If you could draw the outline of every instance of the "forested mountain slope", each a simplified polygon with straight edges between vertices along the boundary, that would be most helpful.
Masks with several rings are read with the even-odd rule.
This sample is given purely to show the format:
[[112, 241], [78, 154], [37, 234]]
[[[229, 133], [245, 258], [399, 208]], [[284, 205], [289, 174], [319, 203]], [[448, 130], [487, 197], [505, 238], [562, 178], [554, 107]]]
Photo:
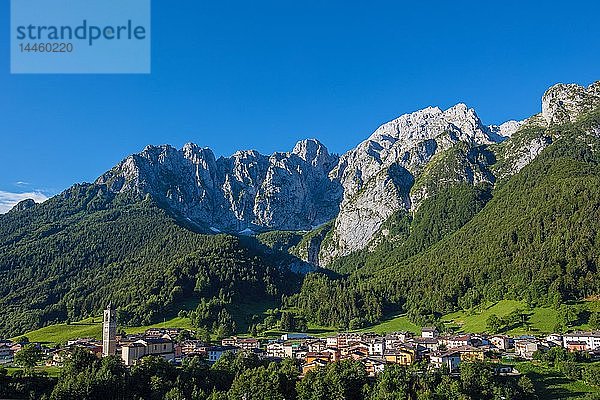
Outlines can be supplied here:
[[177, 312], [186, 304], [188, 308], [203, 299], [211, 300], [212, 314], [198, 323], [210, 327], [215, 323], [231, 330], [232, 320], [227, 309], [229, 304], [252, 300], [280, 299], [281, 294], [293, 291], [299, 277], [278, 265], [275, 259], [238, 238], [224, 235], [202, 235], [185, 228], [150, 199], [131, 199], [113, 195], [101, 185], [77, 185], [41, 205], [0, 216], [0, 335], [14, 335], [55, 321], [76, 320], [89, 315], [96, 315], [110, 301], [119, 308], [119, 322], [123, 324], [146, 324]]
[[289, 300], [317, 323], [343, 326], [368, 324], [378, 320], [387, 312], [407, 311], [414, 320], [431, 321], [441, 314], [461, 308], [468, 308], [485, 301], [507, 298], [524, 299], [533, 304], [555, 304], [600, 293], [600, 154], [600, 109], [579, 115], [578, 120], [550, 126], [544, 133], [552, 143], [531, 162], [514, 175], [497, 183], [488, 200], [486, 189], [457, 184], [428, 199], [414, 215], [405, 215], [385, 223], [396, 228], [394, 234], [390, 235], [375, 247], [338, 260], [331, 267], [349, 276], [339, 279], [332, 279], [317, 275], [307, 276], [300, 294]]

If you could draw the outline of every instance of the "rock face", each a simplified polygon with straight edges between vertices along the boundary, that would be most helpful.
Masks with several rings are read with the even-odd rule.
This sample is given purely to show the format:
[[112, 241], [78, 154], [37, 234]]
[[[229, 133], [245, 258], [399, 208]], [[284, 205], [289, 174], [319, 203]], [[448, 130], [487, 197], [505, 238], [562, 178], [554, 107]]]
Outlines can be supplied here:
[[341, 186], [328, 178], [328, 173], [336, 165], [338, 157], [330, 154], [321, 143], [314, 139], [299, 142], [292, 152], [264, 156], [255, 151], [240, 151], [228, 158], [216, 158], [211, 150], [189, 143], [179, 150], [167, 145], [155, 147], [149, 145], [141, 153], [130, 156], [97, 180], [96, 184], [106, 184], [113, 192], [132, 192], [143, 195], [148, 194], [193, 222], [227, 232], [236, 232], [255, 227], [286, 230], [306, 230], [330, 220], [337, 215], [341, 194]]
[[500, 130], [483, 125], [474, 110], [463, 104], [459, 104], [447, 110], [431, 107], [409, 114], [404, 115], [379, 127], [368, 139], [341, 157], [338, 165], [330, 174], [332, 180], [340, 181], [344, 189], [344, 194], [339, 213], [333, 229], [333, 240], [328, 243], [321, 257], [321, 264], [326, 264], [333, 258], [349, 254], [353, 251], [364, 248], [387, 219], [395, 212], [401, 209], [408, 210], [415, 208], [414, 200], [421, 201], [429, 195], [428, 191], [420, 192], [414, 197], [410, 196], [413, 185], [436, 154], [442, 153], [459, 143], [464, 143], [469, 146], [475, 146], [502, 142], [506, 137], [500, 135]]
[[257, 229], [310, 230], [330, 220], [335, 220], [330, 232], [311, 239], [306, 260], [315, 265], [324, 265], [333, 259], [366, 247], [389, 217], [397, 211], [415, 211], [423, 201], [444, 187], [460, 182], [474, 184], [494, 184], [496, 180], [517, 172], [531, 161], [553, 141], [546, 131], [549, 125], [571, 121], [600, 104], [600, 81], [588, 87], [559, 84], [552, 87], [543, 96], [541, 114], [524, 121], [509, 121], [498, 126], [484, 126], [473, 109], [461, 103], [446, 110], [430, 107], [400, 117], [381, 126], [366, 140], [340, 157], [330, 154], [319, 141], [312, 139], [298, 142], [292, 151], [265, 156], [255, 151], [240, 151], [227, 158], [216, 158], [211, 150], [189, 143], [179, 150], [167, 145], [155, 147], [149, 146], [140, 153], [128, 157], [96, 181], [114, 192], [130, 192], [141, 195], [149, 194], [160, 203], [211, 232], [250, 232]]
[[503, 138], [510, 138], [515, 132], [519, 130], [519, 128], [526, 122], [524, 121], [511, 120], [499, 125], [492, 125], [489, 127], [492, 133]]
[[553, 86], [543, 95], [542, 102], [542, 115], [548, 124], [555, 124], [568, 122], [572, 122], [583, 112], [589, 111], [600, 104], [600, 81], [592, 84], [586, 88], [575, 84], [557, 84]]

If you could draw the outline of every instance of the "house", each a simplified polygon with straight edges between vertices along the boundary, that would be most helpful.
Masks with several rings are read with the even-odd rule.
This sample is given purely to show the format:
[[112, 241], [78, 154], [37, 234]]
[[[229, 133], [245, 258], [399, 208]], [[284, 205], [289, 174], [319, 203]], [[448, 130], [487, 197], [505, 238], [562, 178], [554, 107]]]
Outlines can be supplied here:
[[308, 364], [318, 360], [328, 363], [333, 362], [333, 358], [331, 353], [321, 352], [323, 353], [307, 353], [305, 356], [305, 362]]
[[90, 345], [90, 344], [102, 346], [101, 342], [93, 338], [79, 338], [75, 339], [72, 339], [67, 341], [66, 345], [67, 347], [80, 345], [85, 346]]
[[484, 355], [484, 350], [473, 346], [464, 346], [452, 349], [454, 352], [458, 352], [460, 356], [461, 361], [465, 362], [484, 361], [485, 356]]
[[587, 347], [587, 342], [583, 341], [569, 341], [567, 342], [566, 343], [566, 347], [569, 352], [571, 352], [586, 351]]
[[309, 363], [305, 363], [302, 367], [302, 374], [305, 375], [310, 371], [320, 367], [325, 367], [328, 363], [328, 362], [318, 359], [315, 360]]
[[306, 356], [308, 353], [308, 352], [305, 347], [303, 347], [294, 353], [294, 357], [293, 358], [300, 360], [305, 360]]
[[444, 367], [448, 368], [448, 371], [452, 373], [457, 371], [461, 361], [460, 353], [453, 351], [448, 352], [435, 352], [430, 355], [430, 362], [434, 368], [440, 368]]
[[[102, 355], [103, 347], [103, 343], [95, 339], [85, 338], [78, 338], [80, 339], [69, 340], [65, 349], [62, 349], [70, 352], [76, 348], [83, 348], [94, 354], [99, 357], [103, 356]], [[57, 365], [62, 363], [61, 360]], [[51, 355], [55, 353], [52, 351]]]
[[166, 335], [171, 339], [173, 339], [178, 336], [182, 329], [178, 328], [150, 328], [145, 331], [144, 336], [150, 338], [162, 338]]
[[316, 339], [317, 340], [308, 341], [306, 344], [308, 352], [320, 352], [326, 349], [327, 347], [327, 342], [326, 340]]
[[10, 348], [13, 353], [15, 353], [21, 350], [26, 343], [14, 343], [10, 345]]
[[423, 327], [421, 333], [421, 337], [424, 338], [432, 339], [438, 337], [439, 335], [437, 328], [433, 327]]
[[223, 354], [227, 352], [237, 353], [239, 349], [238, 347], [234, 346], [211, 346], [207, 348], [208, 360], [211, 363], [213, 363], [220, 359]]
[[121, 357], [125, 364], [125, 365], [130, 366], [135, 364], [142, 358], [149, 355], [159, 356], [168, 361], [173, 362], [175, 358], [174, 343], [170, 340], [162, 338], [147, 338], [126, 344], [121, 347]]
[[1, 343], [0, 346], [0, 365], [10, 364], [13, 362], [14, 358], [14, 353], [11, 347], [10, 343]]
[[343, 347], [340, 351], [342, 359], [343, 358], [357, 358], [355, 357], [351, 357], [352, 354], [364, 354], [365, 357], [369, 354], [367, 345], [363, 343], [356, 343], [351, 345]]
[[381, 339], [381, 336], [373, 332], [368, 332], [361, 334], [361, 341], [366, 342], [377, 339]]
[[563, 346], [563, 339], [562, 335], [558, 334], [551, 334], [545, 337], [546, 342], [552, 345], [561, 346]]
[[374, 377], [383, 372], [386, 364], [385, 360], [379, 357], [367, 357], [362, 362], [364, 363], [366, 371], [369, 377]]
[[417, 337], [412, 339], [411, 339], [409, 343], [411, 343], [418, 347], [420, 347], [429, 351], [434, 351], [434, 352], [439, 350], [439, 343], [438, 338], [427, 338]]
[[333, 336], [331, 337], [327, 337], [326, 340], [326, 346], [331, 348], [335, 348], [339, 347], [338, 344], [338, 338], [337, 336]]
[[232, 337], [221, 339], [221, 346], [235, 346], [245, 350], [250, 350], [255, 349], [260, 347], [260, 343], [258, 339], [252, 338], [240, 338], [236, 336], [232, 336]]
[[341, 352], [339, 349], [333, 348], [327, 348], [320, 352], [322, 353], [326, 353], [331, 355], [331, 358], [332, 362], [338, 361], [342, 358], [341, 356]]
[[68, 356], [68, 350], [66, 349], [59, 349], [51, 352], [50, 357], [45, 361], [45, 365], [48, 367], [58, 366], [62, 366], [65, 360]]
[[186, 340], [179, 343], [181, 354], [186, 356], [193, 355], [206, 355], [208, 346], [203, 342], [199, 340]]
[[232, 336], [234, 337], [225, 338], [221, 340], [221, 345], [224, 346], [235, 346], [237, 342], [238, 338], [236, 336]]
[[267, 356], [273, 358], [285, 358], [286, 354], [285, 355], [284, 343], [283, 343], [279, 341], [273, 341], [267, 345]]
[[509, 337], [504, 335], [495, 335], [489, 338], [489, 340], [492, 345], [499, 350], [503, 351], [507, 351], [511, 346], [511, 341]]
[[523, 339], [515, 341], [515, 354], [520, 357], [526, 359], [533, 359], [533, 355], [539, 348], [538, 342], [534, 340], [528, 339]]
[[385, 340], [384, 340], [380, 338], [375, 338], [366, 342], [368, 352], [369, 356], [383, 356], [385, 348]]
[[247, 350], [251, 350], [260, 348], [260, 342], [258, 339], [252, 338], [242, 338], [237, 340], [236, 345], [242, 349]]
[[291, 358], [299, 358], [299, 354], [302, 353], [306, 352], [306, 348], [303, 344], [295, 343], [284, 343], [283, 348], [284, 357]]
[[343, 341], [345, 338], [346, 343], [344, 344], [347, 346], [351, 346], [351, 345], [360, 343], [362, 340], [362, 335], [357, 333], [342, 333], [341, 337]]
[[392, 348], [399, 344], [405, 343], [405, 342], [411, 338], [411, 334], [407, 332], [394, 332], [394, 333], [386, 335], [384, 339], [386, 348]]
[[408, 347], [399, 347], [391, 349], [386, 349], [384, 355], [384, 359], [387, 363], [403, 365], [407, 366], [415, 362], [417, 358], [417, 354], [416, 349]]
[[358, 360], [362, 360], [368, 357], [369, 355], [368, 351], [363, 347], [359, 346], [357, 346], [350, 348], [350, 349], [343, 358], [347, 359]]
[[451, 336], [445, 337], [440, 339], [440, 343], [444, 345], [449, 349], [473, 345], [471, 335], [458, 335], [456, 336]]
[[592, 351], [600, 349], [600, 331], [595, 331], [593, 332], [577, 332], [569, 334], [565, 334], [563, 337], [563, 347], [567, 348], [567, 342], [586, 342], [586, 351]]
[[487, 336], [476, 335], [472, 335], [471, 338], [471, 345], [475, 347], [488, 347], [491, 345], [490, 341]]
[[361, 342], [361, 335], [357, 333], [343, 333], [333, 337], [327, 337], [327, 347], [334, 347], [341, 348], [349, 346], [353, 344]]

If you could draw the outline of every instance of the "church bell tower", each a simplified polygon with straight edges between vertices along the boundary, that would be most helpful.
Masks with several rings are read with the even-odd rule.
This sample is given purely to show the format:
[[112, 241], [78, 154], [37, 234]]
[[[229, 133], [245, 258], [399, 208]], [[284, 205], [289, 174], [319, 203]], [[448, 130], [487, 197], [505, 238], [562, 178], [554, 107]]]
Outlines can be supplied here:
[[116, 333], [117, 329], [116, 318], [116, 311], [109, 302], [108, 308], [104, 310], [103, 327], [103, 345], [102, 352], [103, 356], [114, 355], [116, 354]]

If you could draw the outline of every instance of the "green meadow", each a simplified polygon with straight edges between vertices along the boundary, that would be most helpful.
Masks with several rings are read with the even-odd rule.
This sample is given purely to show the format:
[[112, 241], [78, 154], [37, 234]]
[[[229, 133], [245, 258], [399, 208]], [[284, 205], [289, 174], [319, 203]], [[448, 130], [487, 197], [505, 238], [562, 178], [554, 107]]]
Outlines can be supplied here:
[[[456, 312], [442, 316], [441, 321], [449, 328], [456, 331], [471, 333], [482, 333], [487, 331], [486, 321], [492, 315], [504, 317], [517, 310], [523, 310], [527, 317], [527, 324], [511, 328], [503, 332], [510, 335], [532, 334], [539, 335], [553, 332], [558, 316], [556, 309], [545, 307], [536, 307], [528, 310], [524, 302], [513, 300], [503, 300], [498, 302], [491, 303], [473, 310]], [[52, 325], [24, 334], [33, 342], [40, 342], [50, 345], [64, 344], [71, 339], [87, 337], [100, 339], [102, 334], [101, 329], [101, 317], [85, 319], [81, 321], [68, 324], [60, 324]], [[399, 315], [375, 325], [358, 330], [358, 332], [367, 332], [384, 333], [398, 331], [406, 331], [420, 334], [421, 327], [410, 321], [406, 315]], [[173, 327], [187, 329], [194, 329], [189, 318], [181, 317], [174, 317], [152, 325], [133, 327], [123, 327], [127, 333], [141, 333], [150, 328]], [[309, 324], [308, 333], [315, 336], [326, 336], [336, 333], [337, 329]], [[592, 311], [600, 311], [600, 300], [584, 301], [569, 306], [574, 308]], [[569, 328], [573, 330], [586, 330], [591, 328], [585, 324], [580, 324]], [[270, 337], [284, 333], [275, 330], [264, 333]], [[262, 304], [256, 308], [257, 312], [263, 311], [268, 305]], [[248, 315], [236, 315], [240, 321]]]
[[[102, 317], [96, 318], [89, 318], [76, 322], [68, 324], [60, 324], [52, 325], [32, 331], [26, 333], [21, 336], [25, 336], [32, 342], [40, 342], [52, 346], [63, 344], [72, 339], [81, 338], [92, 338], [101, 339], [102, 335]], [[174, 327], [188, 329], [192, 329], [189, 318], [175, 317], [153, 325], [134, 327], [126, 327], [122, 328], [128, 333], [141, 333], [150, 328], [155, 328]]]

